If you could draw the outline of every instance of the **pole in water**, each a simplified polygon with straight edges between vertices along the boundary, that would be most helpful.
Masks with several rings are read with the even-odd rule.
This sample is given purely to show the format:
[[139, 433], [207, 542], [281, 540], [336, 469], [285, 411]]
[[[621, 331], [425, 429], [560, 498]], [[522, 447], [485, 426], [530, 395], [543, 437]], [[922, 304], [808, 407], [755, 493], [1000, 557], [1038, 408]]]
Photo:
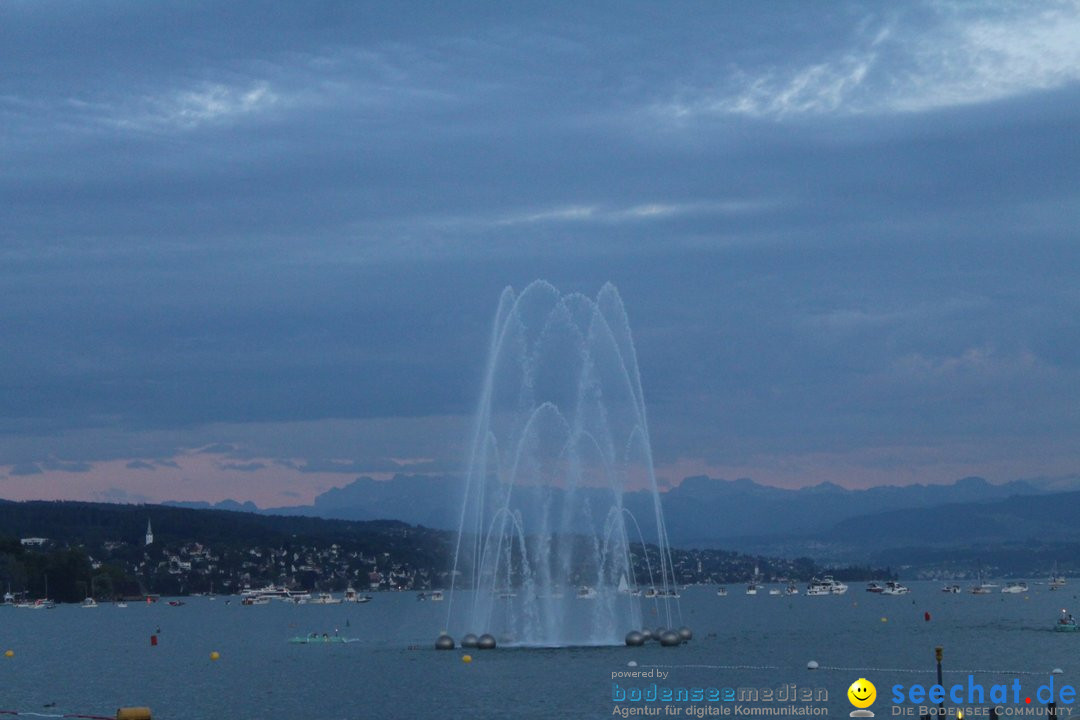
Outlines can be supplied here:
[[[943, 646], [937, 646], [935, 649], [935, 653], [937, 669], [937, 682], [938, 686], [943, 687], [942, 672]], [[944, 715], [944, 701], [943, 700], [939, 703], [939, 707]]]

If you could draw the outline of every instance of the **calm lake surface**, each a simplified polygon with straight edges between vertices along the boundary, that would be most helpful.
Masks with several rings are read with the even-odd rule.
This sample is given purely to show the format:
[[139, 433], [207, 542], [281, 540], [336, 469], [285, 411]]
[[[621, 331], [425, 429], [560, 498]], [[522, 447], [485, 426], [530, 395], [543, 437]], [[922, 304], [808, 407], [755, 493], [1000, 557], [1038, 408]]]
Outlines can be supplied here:
[[[877, 717], [890, 717], [892, 684], [934, 683], [934, 646], [945, 647], [945, 685], [967, 681], [967, 671], [977, 671], [976, 682], [1006, 683], [1017, 677], [1032, 690], [1050, 679], [1051, 668], [1064, 669], [1056, 684], [1080, 685], [1080, 633], [1056, 633], [1050, 630], [1063, 607], [1080, 616], [1080, 582], [1073, 580], [1062, 591], [1050, 592], [1045, 585], [1033, 585], [1026, 594], [944, 594], [937, 583], [911, 583], [912, 594], [892, 597], [869, 594], [856, 582], [845, 596], [746, 596], [741, 586], [730, 586], [728, 597], [718, 597], [712, 587], [688, 588], [679, 602], [683, 623], [694, 629], [695, 639], [682, 647], [521, 649], [434, 651], [433, 642], [445, 622], [446, 602], [418, 602], [414, 593], [376, 593], [371, 603], [356, 605], [289, 605], [241, 606], [237, 599], [185, 598], [185, 605], [130, 603], [128, 608], [63, 606], [37, 611], [0, 607], [0, 651], [13, 650], [13, 658], [0, 657], [0, 711], [113, 715], [119, 706], [148, 705], [158, 720], [189, 718], [510, 718], [612, 717], [612, 672], [661, 666], [672, 674], [661, 685], [689, 687], [775, 687], [786, 684], [828, 689], [828, 715], [848, 717], [847, 686], [864, 676], [878, 686]], [[358, 642], [309, 645], [289, 644], [290, 637], [335, 631]], [[650, 680], [619, 680], [621, 684], [647, 686]], [[809, 660], [818, 661], [821, 670], [806, 670]]]

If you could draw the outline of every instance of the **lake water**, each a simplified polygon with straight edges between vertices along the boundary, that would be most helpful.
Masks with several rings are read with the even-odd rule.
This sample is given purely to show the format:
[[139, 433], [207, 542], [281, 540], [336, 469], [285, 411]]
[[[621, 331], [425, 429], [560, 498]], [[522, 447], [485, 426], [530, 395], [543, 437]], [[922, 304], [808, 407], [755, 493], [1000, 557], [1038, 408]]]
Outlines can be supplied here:
[[[112, 715], [119, 706], [147, 705], [156, 719], [207, 718], [514, 718], [613, 717], [613, 686], [728, 687], [775, 687], [787, 685], [828, 690], [829, 700], [818, 704], [834, 717], [848, 717], [847, 687], [860, 676], [870, 679], [878, 688], [877, 718], [890, 717], [893, 684], [934, 683], [934, 646], [944, 646], [945, 685], [967, 681], [968, 670], [982, 683], [1010, 683], [1019, 676], [1026, 692], [1049, 680], [1051, 668], [1063, 668], [1055, 684], [1080, 685], [1080, 633], [1056, 633], [1050, 630], [1063, 606], [1080, 616], [1077, 581], [1057, 592], [1033, 585], [1027, 594], [942, 594], [939, 584], [913, 583], [911, 595], [893, 597], [867, 594], [858, 583], [844, 596], [806, 597], [747, 596], [735, 585], [728, 597], [718, 597], [712, 587], [688, 588], [679, 602], [682, 618], [696, 636], [682, 647], [521, 649], [434, 651], [433, 642], [445, 621], [446, 603], [418, 602], [414, 593], [377, 593], [368, 604], [327, 606], [271, 604], [244, 608], [237, 600], [190, 598], [180, 607], [131, 603], [128, 608], [62, 606], [52, 610], [0, 609], [0, 651], [13, 650], [14, 657], [0, 657], [0, 711]], [[360, 641], [346, 644], [297, 645], [286, 642], [293, 636], [336, 631]], [[612, 672], [652, 669], [671, 673], [667, 680], [612, 679]], [[806, 670], [810, 659], [819, 662], [821, 670]], [[473, 663], [462, 662], [464, 652], [472, 653]]]

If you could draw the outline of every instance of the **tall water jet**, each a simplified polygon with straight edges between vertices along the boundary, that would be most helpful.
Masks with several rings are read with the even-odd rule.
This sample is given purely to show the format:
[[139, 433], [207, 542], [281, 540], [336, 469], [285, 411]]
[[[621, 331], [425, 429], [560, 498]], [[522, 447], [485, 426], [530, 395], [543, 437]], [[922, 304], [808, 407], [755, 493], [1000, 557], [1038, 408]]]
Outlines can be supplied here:
[[[547, 282], [535, 281], [518, 295], [509, 287], [503, 291], [496, 314], [472, 440], [445, 626], [454, 633], [493, 633], [504, 644], [551, 646], [621, 644], [627, 631], [643, 627], [643, 602], [650, 621], [675, 625], [674, 579], [655, 475], [637, 359], [624, 307], [616, 289], [607, 283], [594, 300], [580, 294], [562, 294]], [[655, 537], [643, 538], [637, 522], [622, 503], [628, 489], [652, 492]]]

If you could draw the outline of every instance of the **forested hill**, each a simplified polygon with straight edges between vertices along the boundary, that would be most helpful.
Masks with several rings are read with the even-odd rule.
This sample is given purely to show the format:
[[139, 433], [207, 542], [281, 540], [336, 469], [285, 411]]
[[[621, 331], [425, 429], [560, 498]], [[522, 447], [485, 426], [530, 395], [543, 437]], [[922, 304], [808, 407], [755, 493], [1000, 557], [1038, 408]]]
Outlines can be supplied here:
[[[92, 546], [107, 542], [142, 544], [149, 520], [157, 543], [166, 544], [193, 542], [253, 546], [273, 546], [288, 541], [306, 541], [317, 544], [367, 540], [377, 541], [380, 546], [415, 545], [422, 539], [445, 541], [450, 533], [424, 529], [396, 521], [349, 521], [304, 517], [269, 516], [222, 510], [198, 510], [160, 505], [129, 505], [64, 501], [38, 501], [16, 502], [0, 500], [0, 534], [12, 537], [44, 537], [59, 544]], [[394, 537], [408, 539], [395, 542]]]

